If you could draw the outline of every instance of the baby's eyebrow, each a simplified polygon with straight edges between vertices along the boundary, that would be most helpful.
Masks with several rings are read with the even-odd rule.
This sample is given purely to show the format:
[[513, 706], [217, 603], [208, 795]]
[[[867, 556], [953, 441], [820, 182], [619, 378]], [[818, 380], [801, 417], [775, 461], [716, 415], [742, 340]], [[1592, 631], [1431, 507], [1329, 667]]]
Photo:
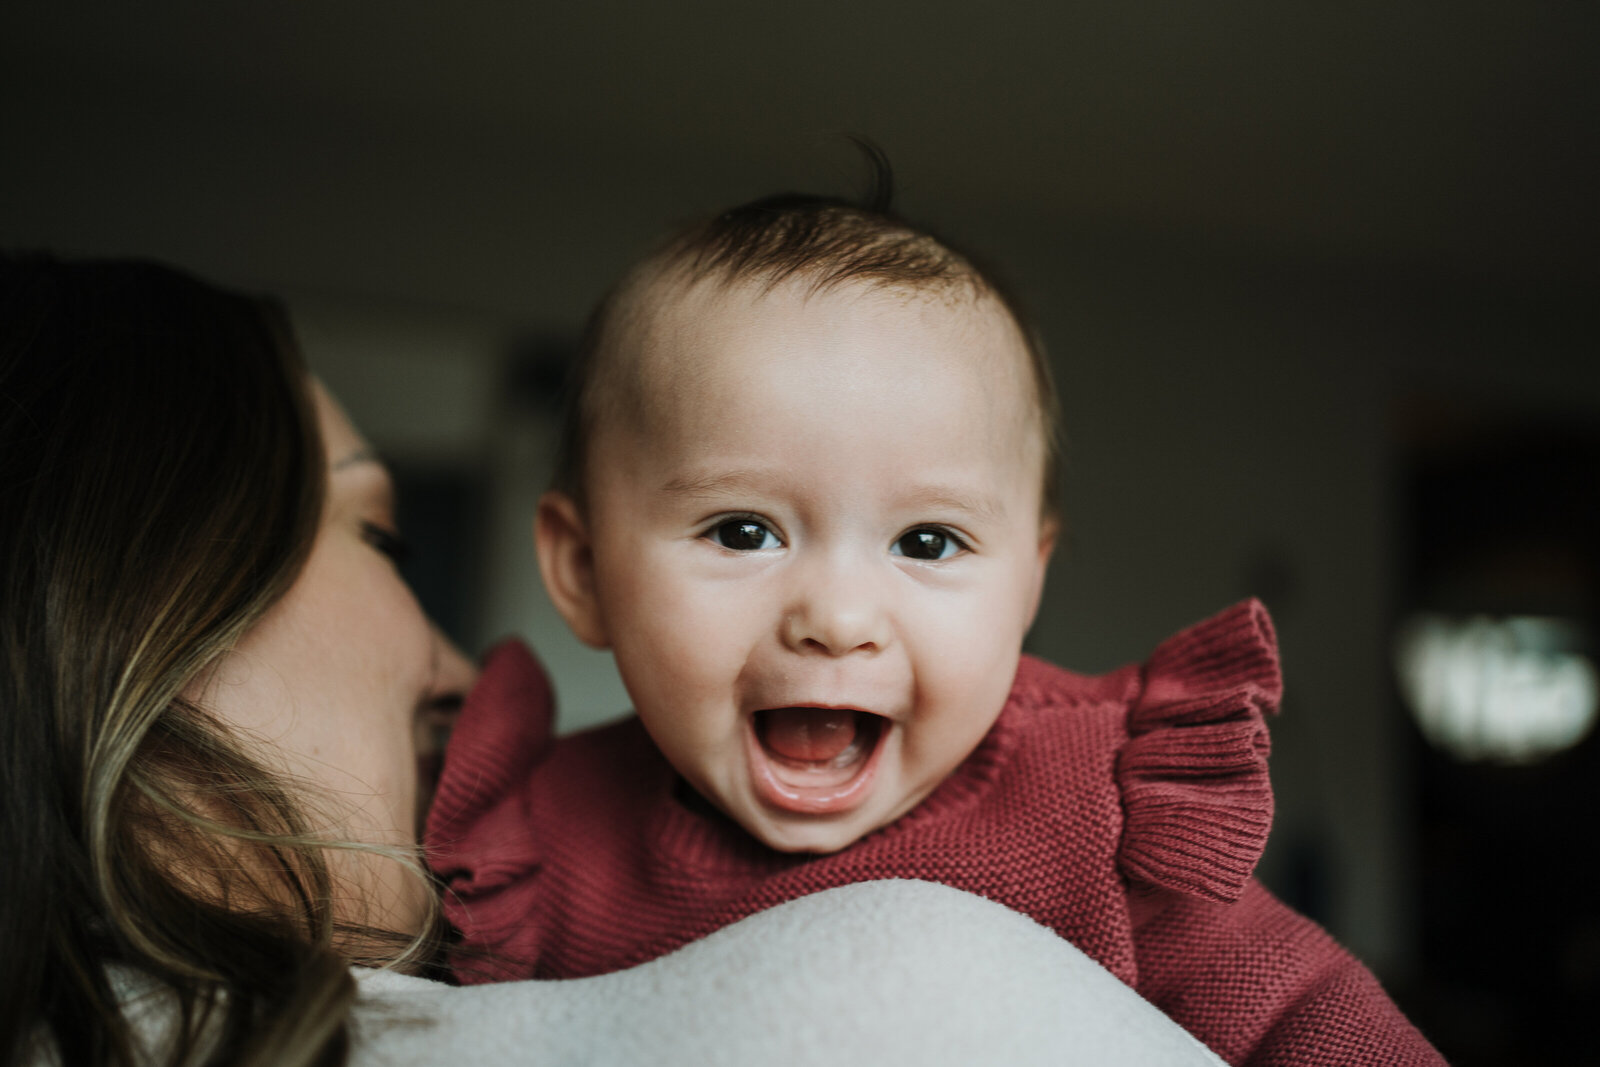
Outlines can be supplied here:
[[913, 488], [896, 501], [909, 510], [937, 513], [955, 511], [971, 515], [983, 523], [996, 524], [1003, 522], [1005, 517], [1005, 509], [997, 498], [978, 492], [970, 493], [938, 486]]
[[[998, 499], [980, 491], [941, 485], [911, 487], [894, 495], [893, 502], [896, 507], [907, 512], [930, 514], [934, 517], [953, 512], [972, 516], [981, 523], [996, 524], [1005, 521], [1005, 509]], [[659, 491], [669, 495], [703, 497], [744, 495], [781, 487], [785, 480], [781, 472], [741, 469], [700, 475], [688, 475], [676, 477], [660, 486]]]
[[770, 472], [743, 469], [705, 474], [700, 476], [677, 476], [659, 487], [660, 492], [672, 495], [698, 496], [735, 495], [772, 487], [780, 477]]

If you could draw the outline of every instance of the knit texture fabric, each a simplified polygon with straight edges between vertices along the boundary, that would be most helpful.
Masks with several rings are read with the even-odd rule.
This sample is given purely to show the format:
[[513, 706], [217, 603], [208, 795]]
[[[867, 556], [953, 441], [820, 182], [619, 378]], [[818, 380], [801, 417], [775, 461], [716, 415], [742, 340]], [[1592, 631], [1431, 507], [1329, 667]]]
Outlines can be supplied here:
[[1276, 710], [1281, 688], [1272, 625], [1260, 604], [1249, 600], [1162, 643], [1149, 662], [1090, 678], [1024, 656], [1004, 710], [973, 754], [912, 812], [836, 854], [785, 854], [769, 849], [690, 792], [634, 719], [556, 740], [550, 685], [524, 646], [507, 644], [493, 652], [456, 728], [426, 835], [431, 862], [446, 883], [445, 914], [462, 935], [457, 968], [463, 981], [582, 977], [642, 964], [760, 910], [834, 886], [883, 878], [916, 878], [975, 892], [1032, 917], [1072, 942], [1234, 1064], [1433, 1064], [1443, 1062], [1361, 966], [1317, 927], [1282, 905], [1250, 878], [1272, 821], [1264, 716]]

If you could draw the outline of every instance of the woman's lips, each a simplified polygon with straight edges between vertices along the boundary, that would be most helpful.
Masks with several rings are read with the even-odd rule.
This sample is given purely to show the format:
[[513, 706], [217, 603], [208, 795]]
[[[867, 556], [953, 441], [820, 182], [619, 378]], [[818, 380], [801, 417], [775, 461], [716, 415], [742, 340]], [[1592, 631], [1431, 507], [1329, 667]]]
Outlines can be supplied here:
[[748, 719], [747, 748], [756, 795], [769, 806], [797, 814], [832, 814], [852, 809], [868, 796], [891, 723], [879, 715], [850, 708], [788, 707], [758, 710]]

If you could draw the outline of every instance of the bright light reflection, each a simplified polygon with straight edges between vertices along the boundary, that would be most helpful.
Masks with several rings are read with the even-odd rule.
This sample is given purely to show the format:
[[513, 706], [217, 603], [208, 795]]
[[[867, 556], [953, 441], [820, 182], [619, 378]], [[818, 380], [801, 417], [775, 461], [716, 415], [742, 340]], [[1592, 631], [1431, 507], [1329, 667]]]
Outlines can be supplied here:
[[1530, 763], [1580, 742], [1593, 727], [1600, 704], [1600, 684], [1593, 661], [1576, 650], [1587, 647], [1585, 629], [1571, 621], [1539, 617], [1462, 617], [1423, 613], [1409, 618], [1396, 637], [1395, 658], [1402, 691], [1424, 735], [1433, 743], [1461, 759]]

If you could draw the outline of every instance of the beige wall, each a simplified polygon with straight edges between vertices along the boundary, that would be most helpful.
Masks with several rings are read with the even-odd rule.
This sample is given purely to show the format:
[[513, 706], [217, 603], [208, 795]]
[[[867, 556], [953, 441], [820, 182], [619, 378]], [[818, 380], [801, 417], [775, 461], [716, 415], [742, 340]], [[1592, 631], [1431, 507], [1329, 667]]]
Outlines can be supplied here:
[[[1534, 409], [1600, 411], [1600, 387], [1567, 325], [1535, 314], [1511, 294], [1415, 287], [1336, 270], [1223, 258], [1192, 262], [1183, 246], [1089, 248], [1042, 237], [1006, 256], [1044, 323], [1065, 410], [1069, 452], [1066, 499], [1070, 531], [1058, 555], [1030, 648], [1052, 660], [1093, 672], [1142, 656], [1165, 635], [1245, 595], [1263, 595], [1277, 616], [1287, 678], [1285, 713], [1274, 725], [1278, 826], [1264, 869], [1271, 876], [1284, 841], [1309, 840], [1327, 850], [1332, 867], [1330, 923], [1343, 939], [1380, 969], [1403, 969], [1407, 950], [1408, 794], [1387, 658], [1397, 535], [1393, 477], [1395, 406], [1417, 391], [1508, 398]], [[399, 456], [483, 463], [495, 488], [483, 573], [491, 576], [478, 636], [521, 633], [547, 658], [556, 681], [565, 730], [616, 716], [628, 703], [606, 655], [580, 647], [565, 630], [540, 589], [529, 536], [533, 504], [548, 473], [551, 420], [497, 409], [493, 392], [514, 316], [437, 311], [322, 296], [294, 301], [309, 358], [382, 447]], [[552, 320], [551, 328], [576, 330], [581, 308]]]
[[[571, 336], [593, 298], [641, 244], [683, 215], [793, 185], [848, 191], [857, 169], [837, 130], [866, 130], [897, 154], [911, 212], [927, 214], [1003, 263], [1039, 316], [1055, 359], [1071, 443], [1066, 498], [1070, 524], [1032, 643], [1042, 655], [1090, 671], [1142, 656], [1164, 635], [1246, 594], [1274, 586], [1288, 677], [1287, 711], [1275, 731], [1280, 840], [1318, 839], [1333, 862], [1332, 928], [1379, 969], [1402, 973], [1407, 960], [1408, 796], [1385, 654], [1396, 559], [1392, 411], [1412, 391], [1464, 391], [1505, 403], [1600, 414], [1585, 278], [1570, 272], [1594, 246], [1593, 182], [1572, 179], [1566, 156], [1597, 68], [1547, 4], [1548, 25], [1476, 8], [1480, 37], [1451, 9], [1452, 36], [1397, 37], [1386, 20], [1303, 38], [1275, 4], [1258, 29], [1283, 55], [1222, 23], [1203, 32], [1112, 4], [1095, 27], [967, 26], [997, 50], [967, 59], [957, 45], [915, 48], [886, 8], [864, 25], [886, 35], [882, 49], [810, 26], [808, 52], [777, 60], [684, 36], [656, 42], [589, 25], [577, 7], [537, 30], [526, 64], [504, 33], [414, 29], [387, 68], [372, 58], [400, 31], [358, 20], [342, 43], [290, 18], [224, 42], [210, 5], [143, 26], [142, 7], [59, 5], [16, 5], [0, 32], [0, 244], [162, 257], [226, 282], [287, 293], [311, 361], [382, 449], [409, 461], [477, 467], [494, 490], [480, 570], [487, 584], [476, 638], [524, 633], [553, 665], [568, 727], [619, 713], [627, 703], [602, 654], [578, 648], [553, 616], [536, 581], [527, 529], [548, 456], [548, 420], [507, 413], [496, 393], [508, 341], [531, 332]], [[1334, 64], [1325, 43], [1337, 38], [1359, 53]], [[816, 56], [837, 43], [839, 67], [829, 74]]]

